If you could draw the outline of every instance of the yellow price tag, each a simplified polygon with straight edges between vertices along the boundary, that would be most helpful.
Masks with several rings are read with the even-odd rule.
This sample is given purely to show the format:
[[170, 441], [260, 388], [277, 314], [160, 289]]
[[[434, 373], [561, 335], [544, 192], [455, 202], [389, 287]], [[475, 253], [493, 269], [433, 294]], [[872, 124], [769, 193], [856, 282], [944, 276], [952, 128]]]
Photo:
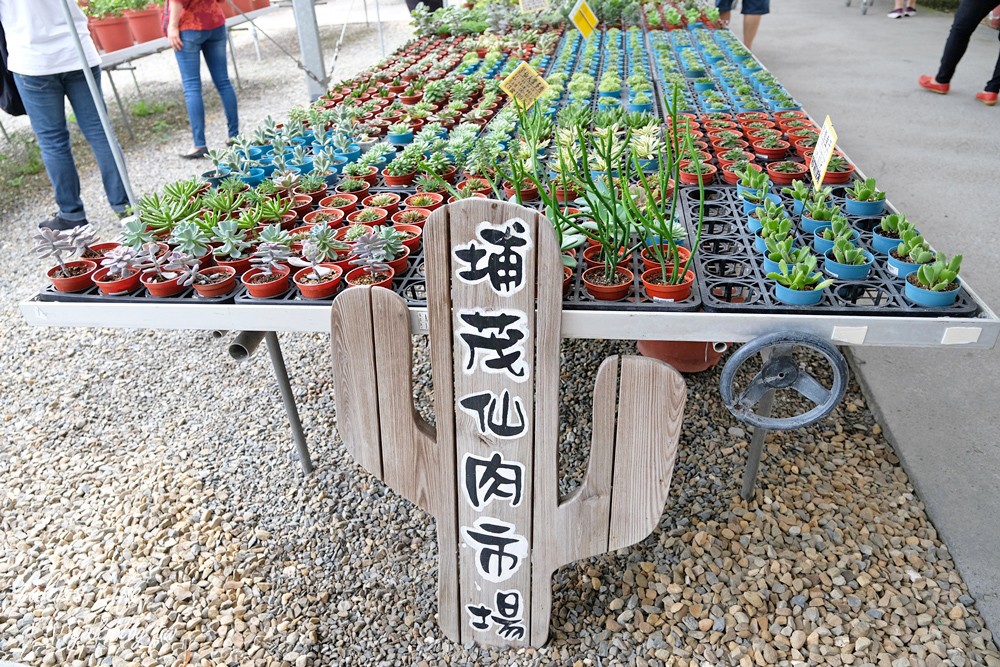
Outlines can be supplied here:
[[579, 30], [585, 39], [589, 37], [597, 26], [598, 22], [597, 17], [589, 5], [586, 0], [578, 0], [569, 14], [572, 22]]
[[500, 83], [501, 89], [508, 95], [515, 100], [517, 104], [528, 110], [548, 89], [548, 84], [531, 65], [523, 61]]
[[520, 0], [519, 4], [522, 13], [528, 13], [542, 10], [546, 10], [549, 8], [549, 4], [548, 0]]
[[815, 189], [819, 188], [825, 176], [828, 165], [833, 153], [838, 139], [837, 134], [833, 127], [829, 115], [825, 119], [822, 130], [818, 138], [811, 158], [810, 171]]

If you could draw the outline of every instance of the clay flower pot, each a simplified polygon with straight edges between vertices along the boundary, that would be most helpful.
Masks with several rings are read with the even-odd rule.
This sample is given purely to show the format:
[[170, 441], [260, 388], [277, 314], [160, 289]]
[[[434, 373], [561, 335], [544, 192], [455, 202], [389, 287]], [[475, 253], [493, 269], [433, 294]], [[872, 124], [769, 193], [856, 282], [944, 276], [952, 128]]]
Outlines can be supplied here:
[[[694, 274], [691, 270], [686, 271], [680, 283], [671, 285], [661, 283], [662, 273], [660, 268], [656, 267], [643, 272], [640, 278], [648, 297], [673, 302], [682, 301], [690, 296], [694, 279]], [[672, 267], [668, 266], [666, 273], [670, 274]]]
[[408, 235], [408, 237], [402, 241], [404, 246], [410, 250], [411, 254], [417, 250], [421, 241], [422, 231], [422, 227], [420, 226], [402, 223], [394, 223], [393, 226], [397, 232]]
[[475, 177], [471, 177], [458, 183], [457, 189], [461, 190], [466, 187], [471, 187], [474, 192], [488, 196], [493, 192], [492, 187], [489, 182], [484, 179]]
[[93, 282], [104, 295], [116, 295], [129, 293], [134, 291], [140, 287], [140, 274], [138, 270], [131, 270], [128, 274], [123, 277], [108, 278], [108, 273], [109, 269], [105, 266], [96, 270], [92, 275]]
[[[385, 209], [390, 216], [397, 212], [400, 200], [400, 195], [393, 193], [378, 193], [380, 194], [367, 196], [362, 202], [362, 205], [366, 207], [373, 207]], [[372, 202], [372, 200], [379, 197], [390, 198], [392, 199], [391, 203], [380, 205]]]
[[208, 276], [224, 276], [224, 278], [216, 278], [215, 282], [204, 284], [199, 284], [196, 280], [193, 284], [193, 288], [201, 297], [210, 298], [221, 296], [232, 291], [235, 287], [236, 275], [235, 269], [228, 266], [217, 266], [201, 271], [201, 275]]
[[303, 192], [296, 187], [293, 191], [294, 196], [301, 195], [309, 197], [313, 205], [319, 204], [320, 201], [327, 196], [327, 188], [324, 184], [324, 186], [312, 192]]
[[112, 18], [94, 19], [90, 26], [91, 31], [95, 34], [105, 52], [109, 53], [129, 47], [133, 45], [133, 38], [126, 17]]
[[[769, 176], [772, 182], [778, 185], [789, 185], [796, 180], [805, 180], [807, 173], [807, 168], [805, 164], [786, 161], [779, 161], [781, 162], [768, 164], [766, 168]], [[797, 170], [794, 172], [780, 171], [775, 168], [777, 164], [786, 165], [797, 165]]]
[[393, 260], [388, 263], [395, 275], [402, 275], [408, 267], [410, 254], [410, 250], [404, 243], [404, 252]]
[[272, 298], [284, 294], [288, 289], [290, 268], [286, 267], [280, 267], [273, 269], [271, 280], [266, 280], [260, 268], [253, 268], [243, 274], [241, 279], [251, 296], [258, 298]]
[[178, 282], [178, 278], [163, 280], [158, 279], [158, 274], [154, 271], [146, 271], [141, 274], [140, 281], [152, 297], [161, 298], [171, 297], [183, 291], [184, 287]]
[[[709, 185], [714, 181], [717, 170], [716, 166], [706, 163], [702, 163], [703, 172], [701, 178], [704, 185]], [[689, 173], [684, 170], [682, 165], [679, 175], [682, 184], [691, 185], [698, 185], [698, 174], [693, 173]]]
[[[352, 212], [356, 209], [358, 198], [356, 194], [341, 193], [324, 198], [319, 203], [320, 208], [332, 208], [340, 210], [345, 214]], [[349, 200], [349, 203], [338, 203], [344, 200]]]
[[[583, 258], [588, 268], [599, 267], [603, 267], [605, 263], [602, 253], [602, 248], [591, 239], [587, 240], [592, 244], [583, 251]], [[619, 249], [619, 259], [619, 265], [629, 260], [629, 256], [624, 254], [624, 249]]]
[[233, 269], [236, 277], [239, 278], [250, 269], [250, 258], [248, 257], [236, 260], [228, 259], [221, 259], [216, 256], [215, 260], [217, 265], [221, 267], [229, 267]]
[[[655, 255], [648, 246], [641, 251], [640, 257], [646, 270], [660, 267], [660, 264]], [[681, 263], [686, 263], [691, 254], [688, 248], [676, 245], [678, 258]], [[664, 257], [669, 261], [672, 261], [672, 254], [670, 253], [668, 244], [662, 244]]]
[[141, 10], [125, 10], [124, 14], [127, 21], [130, 32], [136, 43], [143, 43], [157, 39], [163, 36], [161, 24], [161, 8], [155, 7]]
[[354, 286], [364, 285], [374, 287], [379, 287], [391, 289], [392, 281], [394, 274], [391, 268], [386, 272], [370, 275], [364, 267], [358, 267], [353, 269], [346, 274], [345, 279], [349, 285]]
[[[359, 223], [373, 227], [385, 224], [388, 214], [386, 210], [378, 207], [373, 207], [356, 211], [347, 215], [347, 221], [351, 224]], [[371, 215], [370, 211], [378, 214], [379, 218], [360, 220], [358, 218], [364, 215]]]
[[382, 173], [386, 186], [395, 187], [399, 187], [411, 185], [415, 179], [416, 175], [416, 171], [401, 175], [394, 176], [386, 173], [385, 169], [383, 169]]
[[303, 298], [312, 299], [318, 299], [329, 298], [336, 292], [340, 285], [343, 273], [340, 267], [331, 263], [322, 263], [320, 266], [330, 269], [331, 273], [324, 276], [318, 281], [313, 278], [309, 277], [313, 270], [311, 266], [301, 269], [294, 274], [293, 281]]
[[93, 261], [87, 260], [76, 260], [65, 263], [69, 275], [63, 275], [58, 265], [48, 270], [47, 275], [56, 290], [63, 292], [77, 292], [85, 290], [92, 285], [92, 277], [97, 268], [97, 264]]
[[321, 222], [325, 222], [329, 227], [338, 227], [345, 216], [344, 210], [332, 208], [320, 208], [306, 214], [303, 219], [303, 222], [310, 227]]
[[[427, 219], [431, 212], [427, 209], [417, 208], [407, 208], [406, 210], [398, 211], [390, 217], [394, 225], [412, 225], [422, 229]], [[423, 216], [419, 221], [413, 220], [413, 216], [407, 214], [416, 212]]]
[[598, 266], [583, 271], [582, 278], [585, 288], [590, 295], [597, 300], [614, 301], [624, 299], [629, 293], [632, 286], [634, 275], [630, 270], [620, 267], [616, 268], [616, 282], [612, 284], [606, 284], [603, 279], [604, 273], [604, 266]]
[[504, 181], [503, 188], [505, 193], [508, 198], [513, 198], [519, 191], [520, 197], [522, 201], [530, 201], [536, 199], [538, 196], [538, 188], [533, 184], [524, 184], [519, 188], [515, 188], [514, 184], [509, 181]]
[[[444, 197], [438, 193], [432, 193], [420, 192], [405, 198], [404, 203], [407, 209], [421, 209], [429, 211], [433, 211], [443, 205]], [[424, 200], [434, 200], [430, 203]]]
[[307, 195], [301, 195], [297, 194], [293, 196], [293, 205], [291, 211], [294, 212], [297, 218], [301, 219], [312, 210], [313, 202], [311, 196]]

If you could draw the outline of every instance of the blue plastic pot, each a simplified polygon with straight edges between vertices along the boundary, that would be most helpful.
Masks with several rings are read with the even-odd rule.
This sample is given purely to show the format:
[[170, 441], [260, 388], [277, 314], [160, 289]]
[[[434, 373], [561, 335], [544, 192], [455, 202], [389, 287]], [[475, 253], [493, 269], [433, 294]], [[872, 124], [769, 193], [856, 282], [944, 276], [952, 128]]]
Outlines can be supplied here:
[[765, 275], [772, 272], [780, 273], [779, 263], [770, 259], [767, 255], [763, 255], [763, 268]]
[[918, 270], [921, 265], [898, 259], [891, 254], [887, 254], [887, 269], [891, 274], [896, 276], [905, 280], [908, 275]]
[[256, 167], [248, 170], [247, 174], [239, 177], [240, 180], [252, 187], [255, 187], [261, 183], [264, 179], [264, 168]]
[[621, 90], [616, 90], [618, 91], [599, 92], [599, 97], [603, 97], [620, 99], [621, 95]]
[[758, 218], [751, 214], [752, 215], [748, 215], [746, 219], [748, 228], [751, 233], [755, 233], [763, 228], [762, 224]]
[[884, 200], [869, 202], [862, 202], [854, 200], [846, 196], [844, 206], [846, 213], [859, 216], [877, 216], [882, 214], [884, 210]]
[[793, 215], [800, 215], [804, 208], [804, 202], [800, 200], [793, 199], [792, 212]]
[[353, 162], [359, 159], [361, 153], [359, 144], [351, 144], [348, 150], [344, 152], [337, 150], [334, 152], [338, 155], [340, 155], [346, 158], [347, 162]]
[[303, 175], [311, 173], [313, 169], [313, 159], [308, 157], [301, 163], [288, 163], [287, 165], [288, 169]]
[[822, 228], [831, 226], [829, 221], [814, 220], [805, 213], [801, 213], [800, 226], [803, 231], [807, 233], [815, 233]]
[[338, 175], [342, 173], [343, 166], [347, 164], [347, 160], [344, 156], [335, 154], [334, 158], [333, 158], [331, 167]]
[[899, 245], [901, 239], [884, 236], [879, 233], [879, 227], [876, 227], [872, 233], [872, 248], [877, 252], [884, 255], [889, 255], [889, 253]]
[[796, 305], [809, 306], [816, 305], [822, 300], [825, 290], [818, 290], [812, 289], [804, 291], [797, 290], [793, 290], [780, 284], [775, 283], [774, 289], [776, 298], [782, 303], [789, 305]]
[[[762, 206], [764, 202], [758, 203], [752, 202], [747, 200], [743, 200], [743, 210], [745, 215], [751, 215], [757, 208]], [[764, 199], [779, 205], [782, 203], [780, 196], [769, 192]]]
[[753, 245], [755, 249], [758, 253], [765, 254], [767, 251], [766, 242], [764, 238], [761, 236], [762, 228], [754, 231], [754, 241]]
[[904, 296], [916, 305], [928, 307], [946, 307], [952, 305], [955, 301], [961, 286], [960, 279], [956, 279], [959, 281], [959, 286], [952, 290], [944, 291], [936, 291], [928, 290], [913, 284], [908, 280], [905, 281], [904, 288]]
[[219, 165], [218, 172], [221, 175], [216, 175], [216, 170], [214, 169], [201, 174], [201, 178], [210, 184], [210, 187], [217, 188], [221, 182], [223, 180], [230, 174], [230, 168]]
[[714, 82], [704, 83], [699, 83], [694, 83], [694, 88], [696, 92], [702, 92], [706, 91], [715, 90], [715, 86]]
[[405, 145], [411, 143], [413, 140], [413, 131], [411, 130], [404, 133], [387, 133], [388, 143], [395, 145]]
[[261, 169], [263, 170], [265, 178], [270, 178], [276, 169], [276, 167], [273, 163], [273, 159], [269, 156], [264, 156], [258, 163]]
[[863, 251], [866, 260], [866, 264], [858, 265], [843, 264], [833, 259], [832, 249], [825, 253], [824, 270], [831, 275], [846, 280], [863, 280], [868, 277], [870, 271], [874, 260], [874, 255], [867, 251]]
[[639, 104], [633, 103], [629, 103], [628, 108], [630, 112], [651, 112], [653, 107], [652, 103]]
[[335, 169], [323, 178], [328, 187], [328, 189], [334, 187], [339, 180], [339, 174]]

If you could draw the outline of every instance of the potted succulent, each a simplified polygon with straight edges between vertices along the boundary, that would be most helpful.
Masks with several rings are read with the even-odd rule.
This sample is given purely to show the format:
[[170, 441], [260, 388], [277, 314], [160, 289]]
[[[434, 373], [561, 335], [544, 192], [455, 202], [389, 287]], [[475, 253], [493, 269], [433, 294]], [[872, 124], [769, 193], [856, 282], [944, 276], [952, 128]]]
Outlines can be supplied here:
[[214, 262], [209, 245], [210, 237], [204, 228], [193, 220], [186, 220], [177, 224], [171, 233], [169, 240], [176, 250], [198, 260], [200, 267], [206, 268]]
[[201, 298], [215, 298], [226, 295], [232, 292], [236, 285], [236, 279], [235, 270], [228, 266], [216, 266], [200, 269], [196, 261], [186, 264], [181, 270], [177, 282], [184, 287], [192, 287]]
[[256, 298], [272, 298], [285, 293], [288, 289], [288, 278], [290, 271], [289, 267], [285, 264], [289, 259], [290, 254], [287, 247], [279, 243], [261, 243], [250, 259], [251, 268], [242, 276], [241, 280], [250, 295]]
[[342, 269], [335, 264], [322, 262], [327, 258], [329, 252], [327, 248], [311, 239], [307, 239], [303, 245], [302, 258], [296, 257], [291, 257], [287, 260], [291, 265], [302, 268], [293, 275], [293, 281], [303, 298], [312, 299], [329, 298], [335, 293], [341, 283]]
[[855, 171], [855, 168], [844, 156], [837, 154], [833, 154], [828, 163], [824, 181], [831, 184], [841, 184], [849, 182]]
[[357, 195], [348, 193], [341, 193], [324, 198], [320, 202], [320, 209], [337, 209], [346, 214], [354, 211], [359, 200]]
[[327, 195], [327, 184], [324, 178], [312, 173], [302, 176], [297, 186], [293, 191], [293, 195], [309, 196], [310, 201], [310, 205], [316, 205]]
[[831, 204], [832, 190], [828, 187], [812, 190], [803, 205], [804, 209], [801, 214], [800, 226], [805, 233], [815, 233], [823, 227], [829, 225], [835, 216], [842, 216], [840, 207]]
[[140, 285], [140, 273], [137, 267], [138, 259], [138, 253], [135, 248], [119, 245], [106, 253], [100, 263], [101, 267], [92, 274], [93, 281], [102, 294], [109, 295], [127, 294], [135, 291]]
[[409, 208], [399, 211], [391, 216], [391, 221], [396, 224], [412, 225], [422, 229], [431, 211], [420, 208]]
[[394, 273], [388, 262], [391, 258], [388, 252], [386, 239], [373, 232], [366, 232], [356, 239], [352, 248], [350, 263], [356, 267], [346, 274], [345, 279], [351, 286], [365, 286], [390, 288]]
[[856, 244], [861, 234], [856, 230], [852, 228], [845, 216], [835, 213], [832, 217], [829, 225], [822, 226], [813, 236], [813, 247], [819, 253], [825, 253], [833, 247], [836, 241], [843, 239], [852, 244]]
[[237, 220], [221, 220], [211, 227], [210, 241], [215, 247], [213, 251], [216, 263], [221, 266], [229, 266], [234, 269], [235, 275], [239, 277], [250, 268], [249, 254], [248, 250], [252, 244], [247, 238], [247, 231], [238, 227]]
[[868, 276], [874, 261], [874, 256], [869, 252], [855, 246], [847, 238], [840, 238], [834, 241], [834, 246], [825, 253], [824, 271], [833, 276], [845, 280], [864, 280]]
[[375, 233], [380, 237], [386, 241], [385, 250], [390, 268], [393, 270], [394, 275], [399, 276], [404, 274], [408, 266], [409, 262], [410, 249], [404, 242], [405, 236], [393, 226], [384, 225], [375, 228]]
[[373, 227], [385, 224], [388, 214], [386, 209], [377, 208], [365, 208], [348, 214], [347, 218], [348, 222], [353, 224], [358, 223]]
[[848, 214], [862, 216], [877, 216], [883, 213], [884, 207], [885, 193], [877, 190], [875, 178], [868, 178], [863, 181], [859, 180], [854, 182], [853, 186], [846, 192], [845, 210]]
[[58, 265], [49, 269], [46, 274], [57, 291], [70, 292], [82, 291], [92, 285], [92, 274], [97, 270], [97, 264], [90, 260], [82, 260], [69, 261], [63, 258], [82, 254], [96, 240], [88, 225], [62, 231], [41, 228], [33, 238], [37, 242], [34, 250], [42, 257], [54, 257]]
[[907, 220], [905, 215], [901, 213], [893, 213], [882, 218], [879, 224], [872, 232], [872, 247], [878, 253], [887, 255], [898, 246], [902, 233], [914, 229], [913, 225]]
[[391, 215], [397, 212], [400, 199], [400, 195], [395, 193], [388, 193], [384, 192], [375, 195], [371, 195], [363, 200], [362, 203], [365, 207], [372, 207], [382, 209]]
[[394, 145], [405, 145], [410, 144], [413, 140], [413, 131], [409, 124], [401, 122], [389, 125], [388, 130], [387, 138], [389, 142]]
[[184, 290], [184, 286], [179, 283], [180, 271], [192, 263], [197, 264], [197, 260], [183, 253], [175, 251], [163, 254], [158, 244], [154, 243], [147, 243], [137, 252], [136, 267], [141, 270], [140, 281], [152, 297], [162, 298], [174, 296]]
[[806, 178], [807, 168], [804, 164], [787, 160], [781, 160], [779, 161], [770, 163], [766, 166], [767, 172], [773, 182], [779, 185], [788, 185], [794, 182], [802, 180]]
[[368, 196], [369, 187], [369, 183], [363, 180], [354, 178], [344, 178], [336, 187], [336, 192], [343, 194], [350, 194], [355, 196], [356, 198], [361, 199]]
[[954, 303], [961, 287], [961, 281], [959, 277], [962, 255], [956, 255], [950, 260], [943, 254], [938, 254], [932, 262], [921, 265], [918, 269], [907, 276], [904, 286], [904, 296], [914, 304], [927, 307], [947, 307]]
[[900, 241], [895, 248], [891, 250], [887, 257], [887, 268], [889, 272], [900, 278], [905, 278], [910, 274], [918, 270], [921, 266], [933, 262], [935, 258], [935, 253], [921, 235], [913, 228], [900, 231]]
[[823, 279], [823, 275], [816, 270], [817, 262], [815, 255], [808, 253], [795, 265], [788, 265], [783, 259], [778, 262], [778, 271], [768, 273], [767, 277], [775, 282], [774, 290], [775, 296], [781, 303], [792, 305], [817, 305], [822, 299], [826, 288], [833, 284], [833, 279]]

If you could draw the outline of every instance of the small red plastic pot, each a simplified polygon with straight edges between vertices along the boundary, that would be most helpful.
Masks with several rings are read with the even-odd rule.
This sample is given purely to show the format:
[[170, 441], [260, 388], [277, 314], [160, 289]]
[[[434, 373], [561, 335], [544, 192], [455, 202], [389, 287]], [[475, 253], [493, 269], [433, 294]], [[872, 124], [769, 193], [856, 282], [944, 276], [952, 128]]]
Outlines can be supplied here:
[[86, 289], [93, 284], [92, 277], [97, 268], [97, 264], [89, 260], [77, 260], [64, 263], [71, 275], [63, 276], [59, 265], [53, 267], [48, 270], [47, 275], [56, 290], [64, 292], [78, 292]]
[[123, 277], [108, 278], [109, 269], [105, 266], [96, 270], [92, 275], [93, 282], [104, 295], [116, 295], [129, 293], [135, 291], [140, 285], [140, 274], [138, 270], [132, 270]]
[[243, 274], [241, 279], [244, 285], [252, 296], [256, 298], [272, 298], [283, 294], [289, 289], [289, 278], [290, 268], [282, 266], [272, 270], [273, 279], [263, 282], [256, 282], [262, 271], [258, 268], [253, 268]]
[[340, 267], [331, 263], [323, 263], [319, 266], [330, 269], [331, 273], [326, 276], [321, 282], [305, 282], [306, 277], [313, 272], [312, 266], [301, 269], [294, 274], [293, 281], [303, 298], [312, 299], [319, 299], [328, 298], [336, 292], [340, 285], [343, 273]]
[[199, 295], [206, 298], [211, 298], [227, 294], [233, 290], [236, 278], [235, 271], [232, 267], [217, 266], [209, 268], [201, 272], [202, 275], [210, 276], [223, 274], [227, 278], [208, 284], [200, 284], [196, 281], [192, 286]]
[[353, 269], [346, 274], [345, 279], [349, 285], [354, 286], [364, 285], [391, 289], [392, 281], [394, 273], [390, 268], [387, 272], [376, 274], [370, 277], [365, 267], [358, 267]]
[[142, 273], [140, 280], [142, 284], [148, 291], [152, 297], [163, 298], [174, 296], [185, 289], [178, 281], [177, 277], [165, 280], [158, 280], [158, 274], [154, 271], [147, 271]]

